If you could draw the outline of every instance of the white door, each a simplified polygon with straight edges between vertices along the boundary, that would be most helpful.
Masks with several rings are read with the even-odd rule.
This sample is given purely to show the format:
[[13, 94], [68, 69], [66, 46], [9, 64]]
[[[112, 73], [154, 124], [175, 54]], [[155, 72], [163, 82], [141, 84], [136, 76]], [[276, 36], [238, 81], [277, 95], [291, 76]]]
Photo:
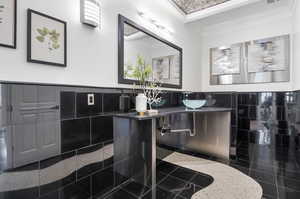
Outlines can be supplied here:
[[11, 90], [12, 108], [13, 151], [13, 166], [16, 167], [22, 166], [30, 163], [56, 155], [60, 153], [60, 138], [59, 103], [59, 95], [58, 90], [54, 87], [46, 87], [31, 85], [13, 85]]

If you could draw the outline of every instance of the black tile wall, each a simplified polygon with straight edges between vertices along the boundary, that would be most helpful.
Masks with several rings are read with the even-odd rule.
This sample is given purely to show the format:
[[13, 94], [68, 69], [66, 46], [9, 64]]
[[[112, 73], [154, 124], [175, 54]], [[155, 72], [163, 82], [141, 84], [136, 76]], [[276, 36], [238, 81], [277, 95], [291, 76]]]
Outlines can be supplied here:
[[119, 111], [120, 105], [120, 98], [121, 94], [113, 93], [107, 93], [103, 94], [103, 111], [106, 112], [115, 112]]
[[[77, 152], [77, 178], [79, 179], [87, 176], [91, 174], [101, 170], [104, 166], [104, 160], [103, 146], [105, 146], [101, 143], [102, 144], [98, 144], [79, 149]], [[89, 154], [95, 154], [93, 157], [93, 158], [87, 160], [85, 156]]]
[[98, 116], [100, 117], [95, 117], [91, 119], [92, 133], [92, 142], [93, 144], [101, 142], [105, 142], [108, 141], [113, 140], [113, 117], [111, 116]]
[[[45, 182], [38, 187], [23, 190], [19, 192], [10, 192], [0, 193], [0, 198], [37, 198], [88, 198], [92, 195], [88, 190], [101, 197], [107, 190], [118, 186], [123, 180], [116, 182], [114, 177], [118, 174], [113, 173], [111, 168], [114, 164], [113, 155], [105, 152], [106, 147], [113, 144], [113, 126], [112, 113], [119, 112], [127, 112], [133, 110], [135, 94], [131, 92], [123, 91], [119, 89], [106, 89], [56, 87], [60, 96], [60, 112], [61, 154], [34, 164], [14, 169], [10, 172], [31, 170], [37, 167], [47, 173], [36, 175], [40, 182]], [[161, 95], [164, 101], [157, 108], [181, 106], [183, 98], [208, 100], [207, 106], [232, 107], [231, 140], [232, 154], [233, 166], [257, 180], [264, 187], [264, 194], [266, 198], [283, 198], [292, 199], [299, 196], [300, 188], [300, 124], [300, 92], [288, 92], [216, 93], [193, 93], [186, 96], [180, 92], [165, 92]], [[48, 182], [47, 177], [51, 177], [52, 167], [57, 171], [60, 166], [59, 174], [63, 177]], [[87, 94], [95, 94], [95, 105], [87, 106]], [[45, 87], [36, 86], [39, 93], [47, 93], [46, 90], [41, 92]], [[161, 183], [166, 177], [158, 172], [158, 176]], [[92, 155], [95, 159], [85, 159], [83, 155]], [[182, 193], [182, 197], [190, 193], [188, 189], [186, 193]], [[157, 169], [168, 169], [168, 165]], [[102, 183], [99, 189], [98, 184]]]
[[[295, 176], [300, 176], [299, 141], [300, 126], [297, 123], [297, 115], [299, 115], [299, 107], [300, 103], [299, 92], [261, 92], [257, 93], [238, 93], [238, 116], [237, 157], [237, 164], [243, 164], [243, 170], [248, 172], [249, 175], [260, 183], [264, 190], [264, 197], [273, 199], [282, 198], [293, 199], [300, 189], [300, 178], [292, 179]], [[286, 178], [285, 174], [292, 172], [293, 174]]]
[[62, 152], [65, 152], [70, 151], [90, 145], [91, 140], [90, 139], [90, 119], [88, 118], [85, 118], [81, 119], [65, 120], [61, 122], [61, 134]]
[[61, 112], [61, 119], [75, 118], [75, 92], [61, 92], [60, 102]]
[[[77, 117], [91, 116], [100, 114], [102, 111], [102, 94], [98, 93], [77, 93], [76, 100], [76, 107]], [[89, 105], [88, 102], [88, 95], [94, 95], [94, 105]]]
[[72, 184], [65, 187], [61, 190], [59, 192], [59, 198], [62, 199], [68, 199], [72, 198], [81, 199], [86, 199], [91, 197], [91, 182], [90, 177], [87, 177], [87, 178], [80, 180]]

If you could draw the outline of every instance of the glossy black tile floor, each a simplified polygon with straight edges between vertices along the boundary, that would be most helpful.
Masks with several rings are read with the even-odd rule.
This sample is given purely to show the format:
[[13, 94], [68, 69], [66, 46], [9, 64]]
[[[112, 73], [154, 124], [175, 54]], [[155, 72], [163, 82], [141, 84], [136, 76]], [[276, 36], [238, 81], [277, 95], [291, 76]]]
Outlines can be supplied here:
[[140, 184], [133, 180], [130, 180], [124, 184], [120, 186], [113, 191], [107, 195], [97, 198], [102, 199], [102, 198], [109, 199], [139, 199], [137, 198], [146, 199], [154, 199], [152, 198], [161, 199], [190, 199], [193, 194], [210, 185], [214, 180], [211, 176], [201, 173], [169, 163], [164, 161], [158, 160], [157, 167], [157, 182], [155, 188], [151, 189], [151, 188]]
[[[111, 198], [116, 199], [135, 199], [140, 198], [145, 199], [149, 198], [164, 199], [173, 199], [177, 198], [182, 199], [189, 199], [196, 192], [210, 185], [214, 180], [211, 176], [172, 164], [161, 160], [157, 160], [157, 182], [154, 189], [150, 189], [152, 188], [138, 183], [132, 179], [127, 178], [114, 171], [114, 167], [119, 164], [112, 165], [99, 170], [93, 168], [95, 166], [89, 167], [89, 175], [75, 179], [76, 173], [74, 173], [64, 178], [54, 182], [37, 187], [33, 187], [28, 189], [24, 189], [4, 192], [0, 192], [0, 199], [24, 199], [22, 198], [34, 199], [107, 199]], [[30, 172], [35, 171], [35, 167], [31, 166], [28, 168]], [[49, 164], [46, 161], [43, 165]], [[78, 171], [77, 175], [81, 173]], [[52, 162], [57, 160], [51, 160]]]
[[[198, 157], [205, 159], [216, 161], [221, 163], [226, 164], [237, 169], [243, 173], [249, 176], [255, 180], [262, 186], [263, 190], [263, 199], [300, 199], [300, 164], [298, 156], [298, 153], [293, 153], [289, 152], [287, 157], [285, 152], [280, 153], [279, 149], [275, 152], [270, 146], [266, 145], [260, 145], [247, 143], [247, 144], [238, 146], [239, 152], [237, 158], [229, 161], [221, 159], [215, 157], [193, 152], [183, 150], [168, 146], [163, 145], [159, 145], [160, 148], [164, 148], [171, 152], [175, 151], [186, 154]], [[168, 171], [173, 170], [172, 166], [167, 166], [163, 168]], [[272, 157], [276, 154], [276, 158]]]
[[239, 152], [236, 161], [232, 161], [228, 164], [233, 167], [248, 175], [254, 179], [262, 186], [263, 190], [264, 198], [269, 199], [300, 199], [300, 169], [299, 158], [297, 158], [297, 153], [292, 153], [292, 150], [288, 153], [283, 153], [280, 156], [280, 151], [274, 151], [271, 146], [266, 145], [249, 144], [245, 145], [239, 146]]

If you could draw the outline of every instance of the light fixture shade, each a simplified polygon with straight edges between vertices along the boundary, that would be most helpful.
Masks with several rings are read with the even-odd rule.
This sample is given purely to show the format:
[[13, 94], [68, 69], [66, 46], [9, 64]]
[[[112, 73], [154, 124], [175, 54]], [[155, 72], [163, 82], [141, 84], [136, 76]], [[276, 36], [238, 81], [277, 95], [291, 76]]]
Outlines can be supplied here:
[[138, 11], [138, 15], [142, 18], [146, 20], [147, 22], [155, 26], [158, 30], [166, 32], [170, 34], [174, 34], [172, 33], [174, 32], [165, 26], [161, 24], [160, 23], [159, 21], [153, 18], [148, 14], [144, 12], [140, 11]]
[[99, 0], [81, 0], [81, 21], [82, 23], [93, 27], [97, 27], [100, 26], [100, 4]]

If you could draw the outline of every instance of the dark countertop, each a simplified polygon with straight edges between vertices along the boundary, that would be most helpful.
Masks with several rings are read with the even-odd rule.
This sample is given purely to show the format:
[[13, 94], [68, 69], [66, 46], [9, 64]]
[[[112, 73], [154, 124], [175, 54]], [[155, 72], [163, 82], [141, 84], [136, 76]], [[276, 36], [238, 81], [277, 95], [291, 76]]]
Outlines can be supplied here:
[[144, 120], [161, 117], [166, 116], [171, 114], [184, 113], [201, 113], [220, 112], [229, 112], [233, 109], [229, 108], [215, 107], [205, 107], [198, 109], [193, 110], [191, 109], [187, 109], [184, 107], [176, 107], [172, 108], [169, 108], [159, 109], [159, 113], [157, 114], [149, 115], [145, 114], [144, 116], [140, 116], [136, 113], [117, 114], [114, 115], [114, 117], [125, 118], [129, 119]]

